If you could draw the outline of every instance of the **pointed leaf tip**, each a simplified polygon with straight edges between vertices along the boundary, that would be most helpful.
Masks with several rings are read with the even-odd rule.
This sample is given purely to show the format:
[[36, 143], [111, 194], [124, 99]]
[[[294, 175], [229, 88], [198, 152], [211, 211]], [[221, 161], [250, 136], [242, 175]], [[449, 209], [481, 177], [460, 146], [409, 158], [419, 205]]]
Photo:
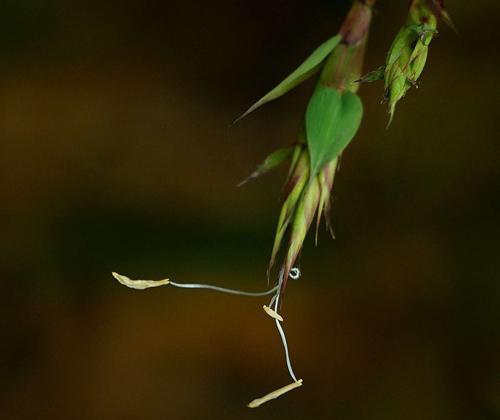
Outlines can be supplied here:
[[290, 146], [288, 147], [279, 149], [272, 153], [258, 166], [256, 170], [251, 173], [248, 177], [238, 184], [238, 187], [242, 186], [249, 182], [266, 173], [277, 167], [289, 158], [292, 154], [294, 150], [294, 146]]
[[342, 38], [341, 35], [336, 35], [322, 44], [294, 71], [273, 89], [255, 103], [239, 117], [233, 122], [233, 125], [266, 103], [278, 98], [285, 94], [301, 83], [306, 80], [319, 70], [323, 62], [340, 42]]

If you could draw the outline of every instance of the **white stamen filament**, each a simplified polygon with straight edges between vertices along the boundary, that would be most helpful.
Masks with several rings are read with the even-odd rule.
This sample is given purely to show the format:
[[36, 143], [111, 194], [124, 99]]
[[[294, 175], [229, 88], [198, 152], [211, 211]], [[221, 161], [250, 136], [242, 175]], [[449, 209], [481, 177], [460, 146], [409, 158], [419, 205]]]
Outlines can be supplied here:
[[239, 295], [244, 296], [250, 296], [254, 297], [265, 296], [269, 295], [273, 293], [277, 290], [278, 286], [273, 287], [273, 288], [266, 291], [260, 292], [252, 292], [244, 291], [233, 289], [225, 288], [207, 284], [191, 284], [185, 283], [169, 282], [172, 286], [180, 288], [193, 289], [207, 289], [229, 294]]
[[[286, 364], [290, 375], [294, 382], [297, 382], [297, 379], [295, 375], [292, 367], [291, 360], [289, 355], [289, 351], [285, 333], [279, 321], [275, 319], [275, 323], [281, 338], [285, 353]], [[279, 300], [281, 292], [281, 288], [283, 280], [283, 269], [280, 273], [279, 278], [278, 289], [275, 296], [272, 298], [271, 302], [274, 302], [274, 310], [277, 314], [279, 304]], [[269, 305], [272, 306], [272, 304]]]
[[[288, 346], [284, 330], [281, 325], [283, 318], [278, 312], [281, 290], [284, 274], [282, 269], [279, 275], [279, 280], [277, 285], [270, 289], [262, 292], [251, 292], [232, 289], [206, 284], [172, 282], [168, 279], [158, 280], [134, 280], [114, 272], [112, 274], [119, 283], [125, 286], [133, 289], [140, 290], [167, 285], [180, 288], [189, 289], [207, 289], [219, 292], [236, 295], [257, 297], [266, 296], [273, 294], [269, 306], [263, 306], [266, 313], [274, 319], [282, 342], [285, 353], [285, 358], [288, 371], [294, 382], [288, 385], [270, 393], [263, 397], [255, 400], [248, 404], [248, 407], [253, 408], [257, 407], [264, 403], [276, 398], [302, 385], [302, 380], [297, 379], [292, 367]], [[292, 279], [296, 279], [300, 277], [300, 270], [294, 267], [289, 274]]]
[[119, 283], [127, 287], [138, 290], [142, 290], [154, 287], [158, 287], [166, 285], [169, 285], [180, 288], [193, 289], [207, 289], [229, 294], [257, 297], [263, 296], [267, 296], [273, 293], [278, 289], [278, 285], [266, 291], [260, 292], [251, 292], [225, 288], [207, 284], [196, 284], [172, 282], [168, 279], [160, 280], [133, 280], [123, 275], [113, 272], [112, 274]]

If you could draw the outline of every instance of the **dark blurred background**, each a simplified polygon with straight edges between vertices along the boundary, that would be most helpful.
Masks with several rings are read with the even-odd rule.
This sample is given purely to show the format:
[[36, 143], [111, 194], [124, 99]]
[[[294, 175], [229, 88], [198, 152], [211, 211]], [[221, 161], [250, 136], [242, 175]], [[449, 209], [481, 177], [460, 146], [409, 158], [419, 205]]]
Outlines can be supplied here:
[[[305, 387], [254, 412], [244, 407], [248, 401], [289, 382], [278, 335], [261, 308], [265, 300], [165, 288], [136, 293], [117, 284], [110, 274], [113, 269], [136, 278], [163, 278], [261, 290], [267, 286], [265, 274], [279, 208], [278, 198], [286, 168], [242, 188], [235, 187], [269, 151], [293, 141], [313, 82], [308, 83], [228, 130], [229, 123], [329, 36], [335, 33], [350, 1], [120, 1], [4, 0], [0, 7], [0, 140], [1, 257], [0, 419], [282, 419], [431, 420], [500, 418], [500, 239], [500, 174], [498, 136], [498, 1], [448, 1], [448, 8], [460, 31], [458, 36], [444, 26], [431, 48], [430, 61], [419, 86], [398, 107], [393, 127], [386, 131], [387, 113], [381, 104], [382, 84], [362, 86], [366, 115], [359, 134], [346, 152], [335, 185], [333, 218], [337, 240], [322, 234], [317, 249], [309, 238], [302, 257], [302, 279], [289, 285], [283, 311], [293, 360]], [[406, 15], [406, 2], [379, 1], [365, 67], [368, 71], [382, 64], [391, 41]]]

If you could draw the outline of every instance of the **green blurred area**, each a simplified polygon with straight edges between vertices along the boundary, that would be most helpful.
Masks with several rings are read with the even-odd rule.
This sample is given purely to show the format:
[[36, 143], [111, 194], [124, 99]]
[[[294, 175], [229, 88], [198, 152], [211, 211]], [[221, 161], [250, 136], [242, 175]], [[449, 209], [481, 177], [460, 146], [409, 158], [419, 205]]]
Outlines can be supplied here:
[[[289, 283], [283, 311], [295, 368], [305, 387], [254, 412], [244, 408], [248, 401], [288, 382], [279, 337], [260, 307], [266, 301], [165, 288], [139, 293], [120, 287], [110, 275], [111, 270], [142, 278], [164, 278], [259, 290], [266, 288], [266, 269], [279, 208], [279, 196], [285, 169], [241, 188], [235, 187], [271, 149], [293, 142], [312, 86], [311, 82], [229, 129], [230, 122], [336, 30], [350, 2], [259, 1], [255, 2], [108, 1], [7, 0], [0, 7], [0, 183], [2, 298], [2, 338], [0, 342], [0, 419], [259, 419], [460, 420], [500, 418], [500, 266], [500, 187], [498, 103], [499, 73], [497, 22], [499, 1], [447, 1], [460, 35], [443, 26], [431, 47], [429, 63], [420, 83], [398, 107], [393, 125], [386, 131], [387, 113], [381, 104], [382, 84], [362, 86], [366, 115], [360, 133], [344, 155], [334, 189], [333, 219], [336, 241], [323, 232], [317, 249], [309, 238], [301, 258], [302, 279]], [[366, 62], [367, 71], [381, 66], [392, 38], [405, 18], [405, 4], [379, 1]]]

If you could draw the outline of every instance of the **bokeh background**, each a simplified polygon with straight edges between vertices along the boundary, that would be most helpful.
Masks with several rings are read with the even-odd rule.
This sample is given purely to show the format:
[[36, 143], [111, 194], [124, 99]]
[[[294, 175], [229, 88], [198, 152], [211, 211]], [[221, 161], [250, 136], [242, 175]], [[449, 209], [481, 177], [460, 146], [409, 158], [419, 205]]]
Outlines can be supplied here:
[[[498, 23], [499, 1], [448, 1], [459, 35], [444, 27], [431, 48], [430, 63], [420, 83], [399, 106], [393, 126], [386, 131], [387, 114], [381, 103], [382, 85], [372, 84], [361, 87], [367, 115], [358, 136], [345, 154], [335, 185], [333, 218], [337, 240], [322, 234], [317, 249], [309, 238], [301, 260], [302, 278], [289, 286], [283, 311], [295, 368], [306, 386], [254, 412], [244, 407], [248, 401], [288, 382], [279, 337], [261, 307], [263, 300], [165, 288], [141, 292], [124, 289], [109, 274], [113, 270], [138, 278], [163, 278], [259, 290], [266, 287], [265, 273], [279, 207], [278, 197], [286, 168], [242, 188], [235, 187], [270, 150], [293, 142], [313, 81], [229, 129], [229, 122], [293, 68], [315, 47], [336, 31], [350, 3], [346, 1], [131, 1], [4, 0], [0, 7], [0, 186], [1, 260], [0, 419], [261, 419], [460, 420], [500, 418], [500, 219]], [[379, 1], [365, 69], [377, 69], [406, 13], [406, 2]]]

